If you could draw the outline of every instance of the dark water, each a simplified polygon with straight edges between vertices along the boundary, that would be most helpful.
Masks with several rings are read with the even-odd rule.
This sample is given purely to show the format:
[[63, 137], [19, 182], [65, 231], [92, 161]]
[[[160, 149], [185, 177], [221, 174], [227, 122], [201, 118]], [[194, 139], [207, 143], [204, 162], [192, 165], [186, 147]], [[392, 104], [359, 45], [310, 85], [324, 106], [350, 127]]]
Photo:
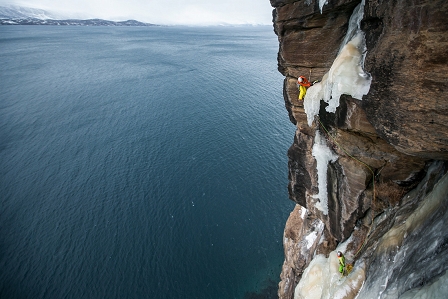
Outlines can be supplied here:
[[0, 298], [243, 298], [249, 292], [260, 292], [264, 286], [278, 281], [283, 258], [282, 237], [284, 223], [293, 206], [287, 197], [287, 148], [292, 142], [294, 128], [289, 122], [282, 100], [282, 77], [276, 70], [277, 41], [271, 27], [211, 28], [156, 27], [152, 28], [94, 28], [30, 26], [2, 26], [0, 32]]

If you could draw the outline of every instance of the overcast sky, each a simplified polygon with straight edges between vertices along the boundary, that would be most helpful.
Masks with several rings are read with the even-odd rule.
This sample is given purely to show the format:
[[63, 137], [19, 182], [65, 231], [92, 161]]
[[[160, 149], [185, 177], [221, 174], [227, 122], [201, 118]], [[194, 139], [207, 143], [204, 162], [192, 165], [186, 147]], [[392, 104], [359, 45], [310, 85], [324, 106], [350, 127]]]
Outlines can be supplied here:
[[221, 23], [238, 24], [272, 24], [272, 8], [269, 0], [0, 0], [0, 5], [4, 5], [13, 4], [28, 7], [39, 8], [58, 14], [65, 17], [82, 18], [92, 18], [94, 17], [113, 20], [120, 20], [135, 19], [141, 21], [160, 24], [217, 24]]

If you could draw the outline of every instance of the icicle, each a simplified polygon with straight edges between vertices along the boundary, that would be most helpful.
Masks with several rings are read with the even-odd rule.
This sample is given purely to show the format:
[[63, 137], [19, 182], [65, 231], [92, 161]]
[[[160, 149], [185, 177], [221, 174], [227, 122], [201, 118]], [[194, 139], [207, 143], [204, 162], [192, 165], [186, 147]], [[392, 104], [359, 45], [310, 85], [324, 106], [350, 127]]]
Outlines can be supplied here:
[[319, 5], [321, 14], [322, 14], [323, 6], [326, 4], [328, 4], [328, 0], [319, 0]]
[[334, 162], [337, 160], [338, 156], [332, 152], [330, 148], [328, 148], [325, 138], [321, 138], [319, 131], [316, 131], [315, 141], [313, 146], [312, 153], [316, 160], [317, 165], [318, 179], [318, 186], [319, 192], [317, 196], [319, 200], [315, 205], [324, 215], [328, 215], [328, 205], [327, 182], [327, 171], [329, 162]]
[[363, 17], [364, 8], [365, 4], [365, 0], [363, 0], [354, 10], [350, 18], [349, 23], [348, 29], [345, 37], [342, 43], [338, 52], [338, 56], [342, 50], [345, 45], [360, 31], [360, 24]]

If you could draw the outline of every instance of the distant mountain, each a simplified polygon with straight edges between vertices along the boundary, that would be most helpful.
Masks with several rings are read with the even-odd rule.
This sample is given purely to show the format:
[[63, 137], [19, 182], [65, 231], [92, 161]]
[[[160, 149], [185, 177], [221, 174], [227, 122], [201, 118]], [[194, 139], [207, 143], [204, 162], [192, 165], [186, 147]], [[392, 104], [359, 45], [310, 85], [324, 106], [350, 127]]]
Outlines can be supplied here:
[[63, 20], [43, 19], [29, 18], [15, 18], [13, 19], [0, 19], [0, 25], [42, 25], [79, 26], [157, 26], [154, 24], [145, 23], [134, 20], [130, 20], [117, 22], [99, 19], [79, 20], [75, 19]]
[[134, 20], [120, 21], [113, 21], [98, 19], [89, 19], [85, 20], [75, 19], [60, 19], [51, 13], [41, 9], [28, 8], [15, 6], [4, 7], [0, 6], [0, 25], [58, 25], [81, 26], [155, 26], [155, 24], [145, 23]]
[[41, 9], [29, 8], [17, 6], [0, 6], [0, 19], [24, 19], [28, 18], [39, 19], [57, 19], [57, 17], [53, 14]]

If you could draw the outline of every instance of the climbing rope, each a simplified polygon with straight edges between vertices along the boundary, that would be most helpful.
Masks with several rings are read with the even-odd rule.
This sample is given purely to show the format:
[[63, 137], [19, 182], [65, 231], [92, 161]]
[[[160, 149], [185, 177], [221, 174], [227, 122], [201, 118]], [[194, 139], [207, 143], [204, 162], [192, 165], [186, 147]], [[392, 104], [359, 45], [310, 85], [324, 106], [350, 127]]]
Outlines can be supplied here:
[[[372, 207], [375, 202], [376, 197], [375, 193], [375, 174], [371, 167], [366, 163], [357, 158], [352, 155], [343, 147], [339, 144], [334, 136], [332, 136], [325, 126], [324, 126], [319, 117], [317, 117], [317, 119], [320, 125], [324, 130], [326, 133], [332, 140], [347, 156], [363, 165], [367, 167], [372, 174], [373, 197], [372, 205]], [[363, 242], [355, 253], [354, 257], [355, 259], [366, 243], [367, 241], [373, 225], [373, 215], [372, 217], [372, 221], [369, 227], [369, 229]]]

